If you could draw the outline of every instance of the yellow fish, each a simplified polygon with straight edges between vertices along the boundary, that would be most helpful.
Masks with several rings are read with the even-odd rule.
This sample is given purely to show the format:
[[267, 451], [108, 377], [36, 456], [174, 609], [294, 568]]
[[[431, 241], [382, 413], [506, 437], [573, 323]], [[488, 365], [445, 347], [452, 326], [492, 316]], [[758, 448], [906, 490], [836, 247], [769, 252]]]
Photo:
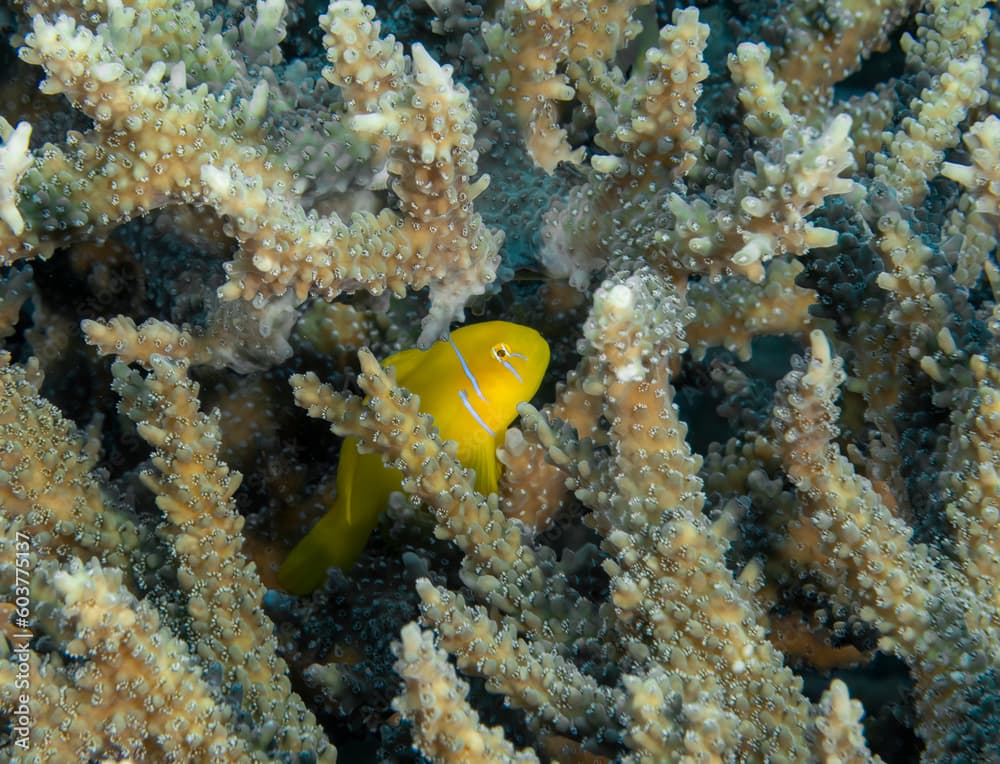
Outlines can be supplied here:
[[[549, 345], [536, 330], [517, 324], [495, 321], [466, 326], [452, 332], [449, 339], [436, 342], [428, 350], [410, 349], [391, 356], [381, 363], [395, 368], [397, 383], [419, 396], [421, 410], [432, 415], [442, 440], [455, 440], [458, 445], [458, 457], [463, 466], [476, 470], [475, 488], [484, 495], [497, 490], [500, 469], [495, 449], [503, 440], [506, 428], [517, 417], [516, 405], [531, 399], [537, 390], [550, 360]], [[294, 594], [307, 594], [322, 584], [331, 565], [348, 570], [359, 557], [392, 492], [401, 490], [402, 472], [385, 466], [379, 454], [359, 454], [357, 440], [349, 437], [343, 442], [337, 475], [337, 497], [332, 507], [297, 545], [279, 569], [279, 583]]]

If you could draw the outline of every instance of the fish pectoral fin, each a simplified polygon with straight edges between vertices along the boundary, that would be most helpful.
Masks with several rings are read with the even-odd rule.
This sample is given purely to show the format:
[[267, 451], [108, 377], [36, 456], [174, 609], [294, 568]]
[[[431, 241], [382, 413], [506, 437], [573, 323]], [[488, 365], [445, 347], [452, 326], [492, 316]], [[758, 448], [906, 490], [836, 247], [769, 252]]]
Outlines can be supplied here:
[[475, 470], [475, 489], [484, 495], [497, 492], [500, 470], [500, 465], [497, 459], [495, 442], [492, 437], [474, 437], [466, 442], [461, 444], [458, 453], [458, 457], [463, 467]]

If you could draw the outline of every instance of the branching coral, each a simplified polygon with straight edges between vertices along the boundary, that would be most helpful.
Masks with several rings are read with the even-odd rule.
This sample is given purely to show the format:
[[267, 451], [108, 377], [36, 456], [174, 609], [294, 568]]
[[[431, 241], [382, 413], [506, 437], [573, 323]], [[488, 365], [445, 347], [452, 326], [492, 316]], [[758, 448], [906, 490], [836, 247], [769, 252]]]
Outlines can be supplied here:
[[[402, 201], [402, 215], [386, 208], [377, 216], [360, 212], [346, 224], [334, 213], [320, 216], [301, 205], [302, 183], [269, 133], [283, 109], [264, 80], [246, 97], [210, 92], [204, 67], [190, 65], [183, 47], [172, 51], [178, 59], [153, 57], [168, 29], [181, 29], [197, 58], [211, 56], [219, 43], [188, 5], [165, 6], [152, 12], [113, 3], [92, 30], [52, 6], [33, 16], [33, 33], [26, 35], [22, 58], [46, 69], [45, 93], [63, 95], [95, 122], [92, 131], [72, 134], [67, 150], [52, 147], [28, 160], [24, 151], [30, 129], [22, 126], [7, 138], [4, 167], [12, 186], [20, 178], [21, 205], [16, 210], [4, 201], [7, 229], [0, 239], [6, 262], [41, 255], [169, 204], [201, 203], [228, 217], [240, 248], [221, 293], [225, 299], [266, 299], [291, 290], [299, 301], [314, 293], [330, 301], [340, 294], [364, 289], [373, 294], [430, 287], [432, 306], [424, 341], [434, 340], [461, 311], [467, 297], [481, 293], [494, 274], [502, 236], [486, 228], [470, 207], [488, 180], [469, 181], [476, 171], [474, 113], [465, 90], [417, 45], [410, 60], [391, 38], [378, 44], [378, 26], [359, 2], [333, 2], [325, 22], [333, 83], [349, 85], [345, 99], [359, 137], [374, 134], [388, 160], [387, 170], [401, 179], [392, 186]], [[364, 84], [358, 73], [386, 71], [380, 84]], [[366, 100], [356, 92], [367, 89], [373, 96]], [[234, 52], [223, 49], [214, 55], [232, 57]]]
[[[410, 489], [437, 508], [439, 537], [471, 530], [455, 537], [470, 564], [491, 547], [487, 568], [467, 566], [464, 582], [493, 606], [514, 613], [497, 631], [479, 608], [469, 608], [459, 595], [419, 582], [425, 622], [435, 627], [464, 670], [487, 676], [489, 685], [537, 714], [537, 723], [590, 736], [598, 733], [595, 715], [615, 701], [628, 719], [623, 734], [637, 761], [658, 761], [680, 748], [709, 755], [738, 750], [746, 761], [767, 750], [771, 760], [799, 760], [809, 755], [810, 711], [791, 672], [781, 668], [777, 654], [763, 636], [762, 614], [751, 604], [752, 578], [736, 581], [723, 562], [729, 515], [709, 526], [700, 515], [702, 496], [696, 475], [699, 464], [683, 442], [683, 426], [675, 418], [665, 360], [683, 349], [676, 314], [680, 308], [655, 275], [643, 271], [611, 284], [595, 295], [595, 307], [585, 331], [591, 346], [589, 387], [604, 389], [604, 416], [613, 423], [611, 457], [583, 456], [587, 444], [561, 440], [533, 415], [555, 463], [569, 469], [578, 496], [595, 510], [589, 520], [604, 537], [610, 557], [603, 566], [611, 578], [610, 603], [594, 608], [578, 601], [573, 618], [591, 611], [615, 618], [602, 626], [602, 636], [628, 673], [611, 697], [565, 660], [594, 636], [568, 633], [555, 643], [539, 634], [533, 619], [554, 614], [539, 610], [539, 599], [523, 595], [518, 572], [526, 562], [539, 573], [546, 569], [509, 529], [511, 524], [461, 479], [427, 423], [415, 415], [415, 401], [389, 385], [384, 373], [369, 359], [361, 383], [370, 401], [338, 398], [311, 379], [293, 380], [300, 403], [332, 422], [337, 433], [365, 438], [411, 479]], [[492, 512], [490, 522], [464, 520], [464, 506]], [[535, 579], [533, 589], [543, 595], [553, 583]], [[742, 705], [747, 697], [768, 699], [764, 706]], [[487, 546], [480, 534], [508, 536]], [[516, 624], [532, 615], [519, 638]], [[452, 487], [439, 481], [452, 474]]]
[[[944, 760], [949, 729], [965, 712], [965, 694], [979, 675], [994, 666], [997, 656], [997, 621], [994, 590], [983, 593], [981, 586], [970, 587], [950, 562], [911, 542], [912, 530], [886, 506], [869, 481], [859, 474], [831, 442], [836, 433], [834, 400], [845, 375], [822, 333], [813, 333], [811, 356], [785, 378], [774, 411], [774, 430], [790, 477], [803, 496], [802, 515], [790, 524], [785, 553], [790, 560], [815, 572], [832, 598], [853, 609], [880, 632], [882, 649], [897, 652], [913, 665], [923, 735], [933, 760]], [[950, 513], [961, 537], [969, 535], [970, 526], [978, 521], [976, 507], [955, 505]], [[976, 557], [965, 554], [964, 575], [980, 582]], [[965, 612], [968, 601], [978, 603], [972, 612]]]
[[[577, 0], [413, 3], [381, 13], [357, 0], [333, 0], [322, 14], [307, 4], [265, 0], [246, 7], [187, 0], [19, 0], [8, 17], [16, 84], [0, 95], [0, 525], [0, 756], [16, 761], [335, 761], [334, 743], [358, 739], [386, 760], [704, 762], [986, 762], [1000, 757], [1000, 518], [999, 514], [1000, 270], [995, 263], [1000, 213], [1000, 23], [986, 0], [864, 3], [772, 0], [674, 8], [639, 0], [610, 5]], [[445, 335], [469, 304], [479, 316], [535, 325], [552, 347], [552, 375], [499, 448], [500, 492], [487, 496], [412, 396], [378, 360]], [[338, 444], [315, 419], [402, 471], [409, 501], [393, 498], [355, 569], [332, 572], [311, 599], [269, 590], [282, 555], [331, 504]], [[515, 260], [486, 210], [506, 209], [523, 249]], [[484, 393], [466, 365], [469, 397]], [[876, 669], [892, 676], [870, 692]]]
[[155, 354], [149, 357], [149, 375], [145, 378], [120, 363], [114, 367], [114, 387], [122, 397], [122, 411], [137, 423], [138, 434], [154, 448], [153, 464], [157, 471], [142, 474], [143, 483], [157, 496], [157, 504], [171, 524], [179, 584], [187, 597], [187, 606], [201, 659], [221, 665], [226, 682], [243, 687], [245, 707], [265, 738], [276, 734], [281, 749], [314, 751], [332, 761], [336, 754], [331, 750], [324, 751], [325, 739], [313, 716], [291, 690], [284, 661], [277, 655], [271, 624], [262, 611], [264, 589], [253, 565], [241, 551], [243, 519], [231, 499], [243, 477], [238, 473], [233, 474], [219, 456], [220, 441], [217, 421], [199, 412], [198, 389], [186, 376], [187, 363]]

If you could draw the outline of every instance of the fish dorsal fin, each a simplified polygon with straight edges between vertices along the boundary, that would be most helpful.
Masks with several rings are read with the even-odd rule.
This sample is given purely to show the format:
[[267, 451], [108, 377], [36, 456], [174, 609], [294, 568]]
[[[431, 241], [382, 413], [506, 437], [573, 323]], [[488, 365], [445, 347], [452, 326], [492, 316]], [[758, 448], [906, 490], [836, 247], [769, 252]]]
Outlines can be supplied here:
[[337, 473], [337, 505], [338, 511], [343, 513], [348, 524], [352, 522], [351, 516], [355, 477], [360, 455], [358, 451], [358, 443], [356, 438], [345, 438], [340, 451], [340, 460]]
[[407, 384], [407, 380], [412, 374], [426, 359], [426, 352], [418, 348], [412, 348], [395, 353], [381, 362], [382, 367], [394, 367], [397, 385], [405, 387]]

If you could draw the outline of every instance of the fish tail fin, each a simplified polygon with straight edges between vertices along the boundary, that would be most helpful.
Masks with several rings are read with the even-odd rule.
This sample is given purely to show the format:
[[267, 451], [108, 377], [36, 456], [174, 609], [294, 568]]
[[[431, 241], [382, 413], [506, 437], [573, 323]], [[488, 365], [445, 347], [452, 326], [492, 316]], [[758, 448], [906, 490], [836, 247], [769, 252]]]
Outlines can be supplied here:
[[331, 508], [293, 549], [280, 568], [278, 575], [279, 583], [290, 593], [301, 595], [310, 593], [325, 582], [328, 568], [335, 566], [345, 571], [351, 568], [363, 551], [392, 492], [399, 489], [402, 479], [402, 472], [384, 467], [381, 456], [373, 453], [359, 454], [356, 439], [347, 438], [342, 449], [337, 478], [337, 497]]
[[374, 524], [351, 523], [349, 514], [339, 498], [334, 505], [313, 527], [308, 533], [292, 550], [279, 569], [278, 580], [282, 587], [292, 594], [305, 595], [320, 587], [326, 580], [328, 568], [335, 567], [348, 570], [361, 554]]

